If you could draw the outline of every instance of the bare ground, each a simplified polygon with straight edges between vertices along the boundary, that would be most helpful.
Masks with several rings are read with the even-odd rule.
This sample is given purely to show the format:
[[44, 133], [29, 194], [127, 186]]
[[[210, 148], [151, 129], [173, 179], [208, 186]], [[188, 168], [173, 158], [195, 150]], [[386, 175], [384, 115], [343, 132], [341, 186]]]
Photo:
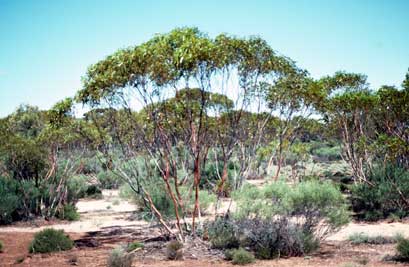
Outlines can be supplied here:
[[[185, 249], [185, 259], [181, 261], [166, 261], [164, 250], [166, 240], [159, 239], [160, 233], [157, 228], [142, 220], [135, 220], [134, 212], [138, 209], [133, 204], [119, 199], [117, 191], [108, 191], [104, 192], [104, 199], [98, 200], [81, 200], [77, 206], [81, 216], [80, 221], [68, 223], [66, 222], [37, 220], [0, 228], [0, 239], [4, 244], [4, 252], [0, 254], [0, 266], [45, 266], [49, 267], [58, 266], [106, 266], [107, 258], [111, 249], [119, 244], [134, 241], [145, 241], [146, 247], [142, 250], [135, 253], [134, 266], [233, 266], [228, 262], [224, 261], [219, 253], [200, 245], [197, 241], [188, 243]], [[346, 240], [350, 234], [360, 232], [375, 235], [391, 236], [397, 233], [409, 236], [409, 223], [391, 223], [383, 222], [374, 224], [362, 223], [351, 223], [339, 232], [329, 237], [323, 244], [320, 250], [308, 257], [303, 257], [264, 261], [259, 261], [249, 266], [338, 266], [342, 267], [369, 266], [409, 266], [409, 264], [387, 262], [381, 261], [385, 255], [391, 255], [395, 254], [394, 244], [380, 245], [352, 245]], [[73, 250], [66, 252], [38, 255], [29, 255], [27, 249], [34, 233], [47, 227], [65, 230], [76, 241], [76, 246]], [[222, 207], [228, 205], [230, 201], [224, 200]]]

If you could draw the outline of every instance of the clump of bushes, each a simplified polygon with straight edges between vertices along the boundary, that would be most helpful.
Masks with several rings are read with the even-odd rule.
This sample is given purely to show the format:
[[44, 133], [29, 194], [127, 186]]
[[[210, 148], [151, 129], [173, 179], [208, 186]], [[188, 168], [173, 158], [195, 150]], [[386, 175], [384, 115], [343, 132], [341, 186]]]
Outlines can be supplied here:
[[208, 224], [207, 229], [210, 242], [213, 248], [220, 249], [224, 249], [237, 248], [240, 243], [237, 237], [237, 230], [238, 226], [231, 220], [225, 218], [218, 217], [216, 220]]
[[272, 259], [281, 256], [299, 256], [309, 252], [316, 248], [312, 246], [312, 241], [303, 234], [302, 230], [295, 224], [283, 219], [273, 221], [260, 219], [237, 219], [219, 218], [208, 225], [208, 236], [213, 248], [226, 249], [245, 247], [253, 251], [256, 257], [260, 259]]
[[168, 259], [173, 260], [179, 260], [183, 259], [183, 244], [180, 242], [176, 240], [173, 240], [169, 242], [166, 247], [166, 255]]
[[336, 231], [349, 222], [349, 214], [346, 200], [338, 188], [329, 182], [322, 182], [314, 180], [299, 183], [293, 186], [280, 182], [272, 183], [260, 189], [250, 185], [246, 186], [241, 190], [236, 192], [233, 198], [237, 201], [238, 211], [234, 214], [236, 218], [257, 218], [271, 220], [275, 220], [276, 217], [285, 218], [297, 224], [303, 231], [307, 235], [311, 234], [320, 240], [331, 233]]
[[121, 181], [116, 175], [111, 172], [107, 171], [102, 171], [97, 174], [98, 183], [99, 181], [101, 188], [106, 189], [117, 189], [121, 183]]
[[230, 257], [232, 261], [233, 264], [238, 265], [244, 265], [249, 264], [255, 261], [255, 258], [253, 254], [249, 252], [242, 248], [238, 248], [240, 249], [235, 249], [229, 250]]
[[75, 221], [79, 220], [80, 219], [80, 215], [77, 211], [77, 209], [74, 205], [70, 204], [67, 204], [66, 206], [65, 204], [62, 210], [57, 212], [56, 217], [62, 220]]
[[402, 218], [409, 215], [409, 205], [407, 204], [409, 200], [407, 196], [409, 196], [409, 171], [402, 168], [391, 165], [385, 167], [381, 166], [375, 167], [373, 171], [369, 173], [367, 178], [370, 183], [363, 183], [355, 185], [351, 187], [351, 198], [353, 210], [358, 214], [357, 218], [369, 221], [374, 221], [390, 217]]
[[61, 230], [49, 229], [45, 229], [35, 234], [34, 238], [29, 247], [29, 253], [47, 253], [52, 252], [69, 250], [73, 248], [74, 242]]
[[0, 240], [0, 253], [2, 253], [4, 248], [3, 242]]
[[269, 259], [281, 256], [299, 256], [313, 251], [318, 248], [320, 240], [329, 234], [335, 232], [349, 221], [349, 216], [345, 199], [337, 188], [328, 182], [321, 183], [317, 181], [306, 181], [293, 186], [278, 182], [266, 186], [260, 189], [253, 186], [247, 186], [234, 195], [238, 209], [233, 215], [233, 218], [219, 218], [207, 225], [208, 237], [213, 247], [223, 249], [245, 247], [253, 251], [256, 257], [262, 259]]
[[119, 246], [111, 251], [107, 261], [107, 266], [110, 267], [131, 267], [132, 265], [133, 256], [135, 256], [131, 253], [127, 253], [125, 249], [121, 246]]

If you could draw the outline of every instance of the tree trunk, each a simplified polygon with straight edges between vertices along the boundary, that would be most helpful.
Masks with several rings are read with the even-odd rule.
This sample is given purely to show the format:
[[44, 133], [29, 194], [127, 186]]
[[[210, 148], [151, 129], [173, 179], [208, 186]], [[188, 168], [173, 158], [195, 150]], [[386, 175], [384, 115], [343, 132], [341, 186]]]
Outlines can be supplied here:
[[196, 217], [199, 212], [199, 193], [200, 173], [200, 159], [198, 155], [197, 155], [194, 162], [194, 180], [195, 198], [195, 202], [193, 214], [192, 223], [192, 231], [194, 235], [195, 233], [196, 228], [195, 219]]

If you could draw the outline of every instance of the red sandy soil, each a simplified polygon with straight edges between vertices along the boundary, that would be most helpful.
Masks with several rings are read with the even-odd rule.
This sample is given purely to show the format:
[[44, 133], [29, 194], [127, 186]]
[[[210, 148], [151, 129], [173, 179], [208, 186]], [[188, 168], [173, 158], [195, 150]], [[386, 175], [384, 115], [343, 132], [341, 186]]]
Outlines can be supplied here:
[[[106, 266], [107, 259], [110, 250], [118, 244], [113, 244], [105, 243], [96, 248], [75, 248], [70, 251], [56, 253], [31, 255], [26, 251], [33, 236], [33, 233], [9, 232], [7, 233], [0, 233], [0, 239], [4, 244], [4, 251], [0, 255], [0, 266], [19, 266], [42, 267], [85, 266], [87, 267]], [[327, 267], [332, 266], [347, 267], [374, 266], [372, 267], [401, 266], [409, 266], [409, 264], [388, 262], [383, 262], [382, 259], [386, 254], [394, 254], [394, 249], [395, 245], [391, 244], [385, 245], [352, 245], [348, 242], [328, 242], [323, 244], [320, 250], [309, 257], [296, 257], [285, 259], [258, 261], [248, 266], [254, 267], [258, 266], [265, 267], [269, 266], [274, 267], [294, 267], [298, 266], [311, 267]], [[133, 266], [145, 266], [176, 267], [189, 266], [187, 267], [234, 266], [230, 263], [216, 258], [202, 259], [198, 260], [192, 259], [187, 259], [180, 261], [169, 261], [160, 253], [154, 253], [150, 256], [142, 255], [135, 255]], [[73, 240], [83, 237], [83, 234], [69, 234]], [[17, 263], [18, 259], [24, 259], [22, 263]]]

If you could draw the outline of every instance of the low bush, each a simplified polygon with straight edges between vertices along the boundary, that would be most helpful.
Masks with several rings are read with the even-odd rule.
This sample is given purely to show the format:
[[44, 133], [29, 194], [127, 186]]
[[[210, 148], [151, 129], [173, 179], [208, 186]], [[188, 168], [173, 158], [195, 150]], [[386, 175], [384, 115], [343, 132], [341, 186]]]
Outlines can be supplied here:
[[[206, 214], [207, 210], [211, 205], [212, 204], [216, 202], [216, 195], [208, 192], [207, 190], [200, 190], [199, 192], [200, 206], [200, 211], [202, 215]], [[186, 187], [181, 187], [180, 190], [185, 203], [187, 208], [188, 213], [192, 214], [194, 210], [195, 201], [195, 197], [193, 193], [191, 192], [190, 196], [189, 193], [189, 189]]]
[[253, 254], [249, 252], [242, 248], [238, 248], [240, 249], [236, 249], [231, 252], [232, 254], [232, 263], [238, 265], [244, 265], [249, 264], [255, 261], [255, 258]]
[[74, 244], [72, 240], [61, 230], [49, 229], [45, 229], [33, 235], [35, 236], [29, 247], [29, 253], [46, 253], [60, 251], [71, 250]]
[[237, 237], [237, 227], [233, 221], [225, 218], [218, 217], [215, 221], [211, 222], [207, 225], [208, 236], [211, 244], [213, 248], [220, 249], [224, 249], [237, 248], [239, 245], [239, 241]]
[[314, 236], [305, 234], [300, 226], [285, 219], [275, 220], [270, 220], [254, 218], [250, 219], [237, 219], [219, 218], [207, 225], [208, 236], [213, 248], [223, 249], [227, 249], [225, 254], [227, 258], [231, 258], [231, 248], [245, 247], [254, 252], [256, 258], [263, 259], [272, 259], [281, 256], [300, 256], [313, 251], [318, 248], [319, 241]]
[[2, 253], [4, 248], [3, 242], [0, 240], [0, 253]]
[[133, 258], [133, 254], [129, 253], [127, 253], [125, 249], [121, 246], [119, 246], [111, 251], [107, 261], [107, 266], [110, 267], [131, 267], [132, 265]]
[[341, 150], [340, 146], [331, 146], [333, 147], [328, 146], [325, 146], [312, 150], [312, 154], [318, 158], [320, 162], [321, 161], [331, 161], [340, 160], [342, 159], [341, 154]]
[[75, 221], [79, 220], [80, 219], [80, 215], [77, 211], [77, 208], [74, 206], [76, 205], [68, 204], [64, 206], [62, 210], [57, 212], [56, 217], [62, 220]]
[[305, 235], [313, 235], [315, 239], [320, 240], [329, 234], [336, 231], [349, 222], [349, 216], [348, 207], [345, 199], [339, 189], [329, 182], [321, 182], [314, 180], [299, 183], [293, 186], [280, 182], [272, 183], [260, 189], [253, 186], [247, 185], [241, 190], [236, 192], [233, 197], [236, 200], [238, 209], [234, 214], [236, 218], [256, 218], [270, 220], [274, 220], [278, 217], [287, 219], [292, 222], [296, 223]]
[[400, 260], [407, 261], [409, 261], [409, 239], [401, 238], [398, 242], [396, 249], [397, 251], [397, 256], [398, 256]]
[[92, 198], [96, 199], [100, 199], [103, 198], [102, 192], [100, 188], [96, 185], [89, 185], [86, 191], [86, 196]]
[[237, 202], [237, 209], [232, 218], [219, 218], [207, 225], [209, 240], [214, 248], [225, 249], [245, 247], [253, 251], [256, 257], [262, 259], [269, 259], [281, 256], [300, 256], [313, 251], [319, 247], [320, 240], [339, 229], [349, 221], [349, 216], [345, 199], [337, 188], [327, 182], [321, 183], [317, 181], [306, 181], [293, 186], [282, 183], [273, 183], [260, 189], [253, 186], [246, 186], [234, 194], [234, 198]]
[[380, 235], [372, 236], [370, 236], [364, 233], [354, 233], [348, 237], [348, 239], [351, 243], [356, 245], [361, 244], [389, 244], [396, 243], [400, 239], [399, 235], [392, 237], [388, 237]]
[[357, 218], [369, 221], [374, 221], [392, 216], [396, 218], [402, 218], [409, 215], [409, 208], [407, 195], [409, 197], [409, 171], [395, 166], [390, 165], [385, 167], [381, 166], [375, 167], [373, 171], [369, 173], [367, 179], [372, 184], [363, 183], [355, 185], [351, 187], [351, 200], [353, 211], [357, 213]]
[[121, 182], [121, 180], [116, 175], [111, 172], [107, 171], [102, 171], [97, 174], [98, 183], [99, 181], [101, 188], [106, 189], [116, 189], [120, 186]]
[[180, 242], [176, 240], [173, 240], [169, 242], [166, 247], [166, 255], [168, 259], [173, 260], [181, 260], [183, 257], [183, 244]]
[[246, 219], [237, 221], [238, 227], [238, 237], [240, 241], [240, 245], [244, 247], [249, 247], [254, 252], [256, 257], [260, 259], [272, 259], [281, 256], [300, 256], [304, 254], [303, 234], [301, 229], [295, 224], [283, 219], [271, 221], [272, 220], [250, 219]]
[[127, 252], [130, 252], [140, 248], [144, 248], [144, 244], [136, 241], [133, 242], [128, 244], [127, 247]]
[[68, 201], [71, 202], [75, 202], [79, 199], [81, 198], [85, 198], [87, 195], [88, 182], [89, 178], [85, 175], [73, 175], [75, 176], [71, 176], [68, 180], [68, 194], [69, 198]]

